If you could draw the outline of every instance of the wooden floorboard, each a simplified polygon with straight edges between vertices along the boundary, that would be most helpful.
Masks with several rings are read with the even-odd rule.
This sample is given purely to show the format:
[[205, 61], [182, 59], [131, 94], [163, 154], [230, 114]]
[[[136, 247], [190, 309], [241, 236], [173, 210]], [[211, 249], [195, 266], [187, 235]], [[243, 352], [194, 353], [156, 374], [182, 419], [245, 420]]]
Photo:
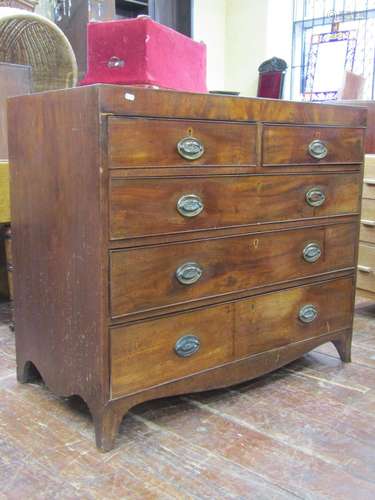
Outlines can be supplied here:
[[353, 363], [342, 365], [333, 346], [327, 344], [278, 371], [253, 381], [228, 389], [145, 403], [133, 409], [123, 421], [116, 448], [108, 454], [98, 453], [93, 445], [94, 437], [90, 414], [80, 400], [58, 399], [41, 384], [19, 385], [15, 377], [14, 335], [9, 328], [9, 307], [0, 303], [0, 499], [18, 499], [25, 496], [34, 499], [133, 499], [296, 499], [375, 499], [375, 305], [362, 299], [357, 305], [353, 343]]

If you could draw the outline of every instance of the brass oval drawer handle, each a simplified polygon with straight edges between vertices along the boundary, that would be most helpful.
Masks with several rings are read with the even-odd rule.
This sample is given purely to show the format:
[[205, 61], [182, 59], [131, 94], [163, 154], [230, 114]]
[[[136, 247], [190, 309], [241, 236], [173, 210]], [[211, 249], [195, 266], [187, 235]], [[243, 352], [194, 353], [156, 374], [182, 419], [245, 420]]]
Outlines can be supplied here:
[[317, 319], [318, 315], [318, 311], [317, 307], [311, 304], [307, 304], [300, 309], [299, 314], [299, 320], [304, 323], [307, 324], [311, 323]]
[[177, 147], [178, 153], [184, 158], [191, 161], [198, 159], [204, 154], [204, 147], [202, 143], [197, 139], [193, 137], [185, 137], [178, 142]]
[[203, 269], [196, 263], [192, 262], [188, 262], [180, 266], [176, 271], [176, 278], [181, 284], [188, 285], [196, 283], [203, 275]]
[[358, 265], [357, 267], [358, 271], [369, 274], [372, 272], [372, 268], [370, 267], [364, 266], [362, 265]]
[[361, 219], [361, 224], [365, 225], [363, 226], [375, 227], [375, 221], [369, 220], [367, 220]]
[[375, 186], [375, 179], [368, 178], [364, 178], [364, 182], [366, 185]]
[[322, 253], [320, 245], [316, 243], [311, 243], [307, 245], [306, 245], [304, 249], [303, 250], [303, 257], [306, 262], [313, 263], [320, 259]]
[[321, 206], [325, 203], [326, 197], [324, 192], [321, 188], [317, 187], [313, 187], [306, 192], [305, 197], [307, 204], [312, 207], [317, 207]]
[[198, 215], [202, 212], [204, 208], [204, 204], [200, 197], [194, 194], [187, 194], [189, 195], [184, 195], [178, 200], [177, 205], [177, 209], [180, 214], [185, 217], [194, 217]]
[[328, 148], [326, 144], [322, 141], [318, 139], [317, 140], [313, 140], [309, 145], [308, 147], [308, 151], [311, 156], [316, 159], [321, 159], [325, 158], [328, 154]]
[[176, 354], [180, 357], [186, 358], [191, 356], [200, 350], [200, 340], [197, 336], [191, 335], [185, 335], [177, 340], [174, 349]]

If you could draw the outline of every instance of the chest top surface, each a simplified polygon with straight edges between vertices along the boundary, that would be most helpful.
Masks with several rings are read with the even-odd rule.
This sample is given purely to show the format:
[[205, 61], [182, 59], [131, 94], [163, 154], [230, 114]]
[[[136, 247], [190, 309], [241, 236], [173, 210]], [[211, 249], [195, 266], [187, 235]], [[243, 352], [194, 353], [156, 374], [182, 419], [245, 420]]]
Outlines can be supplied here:
[[96, 107], [101, 113], [131, 116], [149, 116], [226, 121], [267, 122], [286, 124], [315, 124], [331, 126], [358, 127], [366, 127], [367, 111], [364, 107], [349, 105], [338, 106], [329, 104], [309, 103], [271, 99], [226, 96], [211, 94], [198, 94], [128, 86], [99, 84], [84, 87], [40, 93], [27, 96], [18, 97], [19, 102], [35, 102], [42, 99], [62, 101], [78, 99], [87, 100], [91, 106]]

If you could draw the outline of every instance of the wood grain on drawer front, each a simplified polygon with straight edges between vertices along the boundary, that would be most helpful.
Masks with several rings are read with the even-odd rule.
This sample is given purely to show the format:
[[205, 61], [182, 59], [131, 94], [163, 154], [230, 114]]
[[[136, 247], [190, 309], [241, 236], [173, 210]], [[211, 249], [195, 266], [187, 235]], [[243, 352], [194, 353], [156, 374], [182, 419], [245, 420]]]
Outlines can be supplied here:
[[359, 248], [358, 263], [357, 284], [357, 288], [363, 289], [368, 291], [375, 292], [375, 246], [369, 245], [364, 243], [360, 243]]
[[[293, 220], [314, 217], [322, 217], [359, 212], [360, 174], [266, 176], [237, 176], [194, 178], [154, 178], [130, 179], [118, 178], [114, 175], [111, 180], [111, 239], [117, 239], [149, 235], [165, 234], [266, 222]], [[189, 212], [181, 214], [181, 203], [193, 194], [202, 211], [196, 215], [189, 217]], [[320, 207], [312, 207], [307, 203], [306, 193], [313, 188], [319, 188], [325, 196], [325, 201]]]
[[[253, 298], [235, 303], [237, 332], [236, 331], [235, 357], [243, 357], [276, 348], [293, 342], [297, 342], [328, 333], [351, 327], [352, 322], [353, 278], [347, 278], [321, 284], [299, 287], [284, 291], [257, 296]], [[317, 318], [310, 323], [304, 323], [299, 318], [300, 311], [307, 305], [312, 305], [317, 312]]]
[[[315, 275], [354, 266], [355, 244], [357, 225], [353, 224], [339, 224], [322, 228], [313, 228], [282, 231], [169, 244], [110, 252], [110, 281], [111, 313], [114, 318], [133, 313], [197, 300], [210, 298], [272, 284]], [[176, 270], [188, 263], [197, 264], [202, 271], [202, 277], [192, 285], [181, 284], [176, 277]], [[303, 249], [310, 243], [318, 243], [322, 252], [321, 258], [313, 263], [306, 262], [302, 256]]]
[[[138, 167], [151, 166], [181, 166], [230, 165], [239, 166], [256, 165], [256, 125], [241, 123], [229, 123], [171, 120], [139, 119], [109, 118], [108, 122], [109, 164], [110, 168]], [[179, 141], [188, 137], [194, 137], [204, 146], [204, 152], [200, 158], [195, 160], [187, 160], [180, 155], [177, 149]]]
[[[152, 385], [156, 385], [222, 364], [233, 359], [233, 310], [231, 305], [223, 305], [193, 313], [188, 313], [118, 328], [111, 328], [111, 373], [112, 397], [141, 390]], [[200, 346], [197, 352], [187, 357], [181, 357], [175, 353], [176, 342], [184, 336], [194, 336], [199, 338]]]
[[375, 243], [375, 200], [363, 198], [362, 201], [361, 225], [360, 232], [360, 241]]
[[[265, 125], [263, 133], [263, 165], [268, 166], [327, 164], [332, 164], [363, 163], [363, 141], [364, 133], [363, 129], [331, 127], [287, 126]], [[309, 145], [315, 140], [319, 140], [323, 142], [328, 149], [328, 153], [326, 157], [320, 160], [313, 157], [309, 152]]]

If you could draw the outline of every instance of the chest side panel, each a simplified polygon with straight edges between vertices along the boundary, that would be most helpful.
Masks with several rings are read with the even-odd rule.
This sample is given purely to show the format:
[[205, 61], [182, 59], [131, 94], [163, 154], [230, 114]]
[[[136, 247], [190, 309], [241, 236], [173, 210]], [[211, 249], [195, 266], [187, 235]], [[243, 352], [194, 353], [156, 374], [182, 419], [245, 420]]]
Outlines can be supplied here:
[[103, 295], [105, 277], [103, 271], [102, 177], [99, 141], [100, 126], [95, 89], [77, 89], [72, 91], [41, 94], [12, 100], [9, 107], [9, 117], [12, 133], [9, 142], [11, 173], [12, 220], [14, 260], [15, 315], [17, 353], [19, 369], [30, 360], [37, 367], [48, 386], [61, 395], [79, 394], [91, 403], [103, 397], [106, 366], [104, 359], [105, 342], [103, 332], [106, 299]]

